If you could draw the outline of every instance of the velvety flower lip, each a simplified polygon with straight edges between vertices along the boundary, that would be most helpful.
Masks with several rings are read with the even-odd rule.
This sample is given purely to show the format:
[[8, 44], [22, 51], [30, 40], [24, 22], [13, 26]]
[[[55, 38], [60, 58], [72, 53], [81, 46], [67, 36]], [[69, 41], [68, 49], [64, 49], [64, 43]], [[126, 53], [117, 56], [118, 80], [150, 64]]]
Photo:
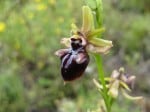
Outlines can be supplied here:
[[88, 51], [92, 53], [99, 53], [104, 54], [108, 53], [110, 48], [113, 46], [112, 41], [101, 39], [103, 38], [98, 38], [98, 34], [99, 35], [105, 31], [105, 29], [103, 27], [98, 29], [95, 29], [94, 24], [93, 15], [91, 9], [87, 6], [83, 6], [82, 11], [83, 15], [82, 13], [83, 18], [82, 27], [80, 29], [74, 24], [72, 24], [72, 31], [71, 29], [72, 36], [69, 38], [63, 38], [61, 41], [61, 43], [65, 45], [66, 47], [70, 47], [71, 38], [78, 38], [82, 39], [82, 40], [84, 43], [86, 47], [87, 51]]

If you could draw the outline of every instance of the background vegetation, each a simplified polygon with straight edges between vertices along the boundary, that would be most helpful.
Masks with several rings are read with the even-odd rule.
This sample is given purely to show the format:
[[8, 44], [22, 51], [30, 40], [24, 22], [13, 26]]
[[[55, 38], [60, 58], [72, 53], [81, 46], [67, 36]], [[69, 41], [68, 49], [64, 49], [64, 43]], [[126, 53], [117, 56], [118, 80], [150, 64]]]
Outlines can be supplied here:
[[[74, 112], [84, 112], [97, 109], [101, 102], [99, 94], [92, 81], [93, 77], [97, 77], [95, 64], [92, 63], [94, 59], [91, 55], [91, 61], [85, 75], [80, 79], [64, 86], [60, 73], [59, 60], [54, 54], [55, 51], [63, 47], [59, 42], [62, 37], [70, 37], [70, 25], [74, 22], [80, 26], [81, 26], [81, 6], [86, 3], [82, 0], [5, 0], [0, 0], [0, 112]], [[113, 69], [117, 69], [121, 66], [125, 66], [128, 72], [138, 77], [135, 86], [134, 94], [139, 95], [143, 95], [150, 98], [150, 82], [149, 84], [150, 76], [149, 77], [150, 69], [150, 4], [150, 0], [144, 0], [104, 0], [104, 26], [106, 27], [106, 31], [104, 37], [113, 41], [114, 46], [110, 54], [104, 57], [104, 63], [107, 73], [111, 72]], [[114, 105], [113, 110], [115, 112], [126, 112], [130, 111], [135, 112], [140, 112], [139, 106], [125, 100], [120, 97], [117, 104]]]

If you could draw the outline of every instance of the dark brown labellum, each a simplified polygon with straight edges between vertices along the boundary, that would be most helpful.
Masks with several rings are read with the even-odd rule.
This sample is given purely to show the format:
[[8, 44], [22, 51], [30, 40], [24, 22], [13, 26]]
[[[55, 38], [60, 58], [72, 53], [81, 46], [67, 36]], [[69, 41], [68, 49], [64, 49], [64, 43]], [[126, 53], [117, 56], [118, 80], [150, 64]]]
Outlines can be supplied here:
[[85, 70], [89, 62], [89, 56], [86, 51], [85, 46], [82, 45], [82, 40], [80, 39], [73, 39], [72, 37], [71, 42], [71, 48], [69, 49], [63, 50], [63, 53], [61, 53], [61, 73], [64, 80], [65, 81], [71, 81], [76, 79], [83, 75], [83, 73]]

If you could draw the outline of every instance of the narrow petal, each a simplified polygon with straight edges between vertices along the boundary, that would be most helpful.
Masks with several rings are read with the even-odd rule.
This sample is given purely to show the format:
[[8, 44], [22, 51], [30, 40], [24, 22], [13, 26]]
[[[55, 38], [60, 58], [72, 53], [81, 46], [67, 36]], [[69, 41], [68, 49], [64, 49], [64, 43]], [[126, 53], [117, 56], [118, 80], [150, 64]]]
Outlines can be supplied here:
[[99, 89], [103, 89], [102, 85], [95, 79], [93, 79], [93, 81], [97, 88], [98, 87]]
[[136, 97], [130, 96], [129, 93], [128, 95], [124, 89], [121, 89], [123, 95], [128, 99], [137, 101], [138, 100], [143, 100], [143, 97], [140, 96]]
[[112, 41], [106, 40], [99, 38], [93, 38], [89, 40], [90, 43], [94, 45], [99, 47], [103, 47], [107, 46], [112, 47], [113, 46]]
[[125, 83], [126, 82], [120, 81], [120, 85], [124, 88], [129, 91], [131, 91], [131, 90], [127, 84]]
[[105, 77], [105, 81], [110, 81], [108, 82], [113, 81], [113, 78], [107, 77]]
[[105, 30], [105, 28], [100, 28], [98, 29], [94, 29], [93, 31], [89, 32], [89, 35], [88, 33], [87, 38], [91, 39], [92, 38], [96, 36], [101, 35]]
[[64, 38], [61, 40], [61, 44], [63, 44], [67, 47], [70, 47], [70, 42], [71, 44], [70, 38]]

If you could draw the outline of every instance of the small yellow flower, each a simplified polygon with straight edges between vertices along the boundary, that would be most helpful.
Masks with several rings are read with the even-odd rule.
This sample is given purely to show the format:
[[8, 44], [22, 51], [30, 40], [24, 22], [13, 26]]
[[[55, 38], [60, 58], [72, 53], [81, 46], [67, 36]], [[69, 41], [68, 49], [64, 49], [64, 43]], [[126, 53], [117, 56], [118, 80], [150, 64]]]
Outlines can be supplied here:
[[4, 32], [6, 28], [6, 24], [4, 22], [0, 22], [0, 32]]
[[47, 6], [44, 4], [38, 4], [37, 6], [37, 10], [42, 11], [47, 9]]

